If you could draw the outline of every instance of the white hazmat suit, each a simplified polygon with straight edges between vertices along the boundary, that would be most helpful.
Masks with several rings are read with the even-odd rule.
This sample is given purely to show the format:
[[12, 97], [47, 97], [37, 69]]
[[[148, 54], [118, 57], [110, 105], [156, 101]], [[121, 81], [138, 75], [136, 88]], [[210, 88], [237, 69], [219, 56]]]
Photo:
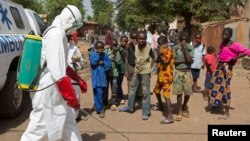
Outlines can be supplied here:
[[[46, 89], [34, 93], [30, 93], [32, 101], [32, 105], [33, 109], [30, 115], [30, 121], [28, 126], [21, 139], [21, 141], [41, 141], [47, 139], [50, 141], [62, 140], [67, 141], [82, 141], [81, 137], [80, 132], [76, 125], [74, 114], [71, 107], [69, 107], [64, 99], [61, 94], [56, 84], [54, 84]], [[82, 20], [81, 14], [78, 8], [72, 5], [68, 5], [62, 10], [61, 14], [56, 17], [47, 32], [44, 36], [42, 42], [41, 65], [43, 67], [46, 61], [46, 67], [40, 77], [38, 89], [42, 89], [66, 76], [66, 68], [68, 65], [67, 61], [68, 53], [68, 45], [66, 35], [67, 31], [73, 32]]]

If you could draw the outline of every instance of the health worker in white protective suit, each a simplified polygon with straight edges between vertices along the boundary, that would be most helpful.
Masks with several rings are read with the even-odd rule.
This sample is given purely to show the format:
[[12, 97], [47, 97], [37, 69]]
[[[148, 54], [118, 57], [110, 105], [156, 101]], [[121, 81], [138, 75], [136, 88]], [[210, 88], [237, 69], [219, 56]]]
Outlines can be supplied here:
[[[76, 110], [80, 108], [80, 106], [78, 102], [71, 83], [71, 79], [72, 79], [79, 83], [82, 92], [86, 92], [86, 83], [72, 72], [67, 62], [68, 52], [68, 44], [66, 36], [66, 33], [73, 32], [82, 25], [82, 18], [81, 14], [79, 10], [76, 6], [71, 5], [67, 5], [62, 11], [60, 15], [55, 18], [52, 24], [44, 33], [42, 43], [41, 62], [41, 66], [45, 68], [42, 73], [39, 80], [38, 90], [45, 88], [44, 90], [38, 91], [30, 94], [32, 101], [32, 105], [33, 109], [30, 115], [30, 121], [28, 126], [21, 139], [21, 141], [40, 141], [44, 140], [55, 141], [59, 140], [68, 141], [81, 141], [81, 135], [79, 130], [76, 125], [74, 114], [72, 108]], [[55, 84], [49, 87], [47, 87], [52, 84]]]

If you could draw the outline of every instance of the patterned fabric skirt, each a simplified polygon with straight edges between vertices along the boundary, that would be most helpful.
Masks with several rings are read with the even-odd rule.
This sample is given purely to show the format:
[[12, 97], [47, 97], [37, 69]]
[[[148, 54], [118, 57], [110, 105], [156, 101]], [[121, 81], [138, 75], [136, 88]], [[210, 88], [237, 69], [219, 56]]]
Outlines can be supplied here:
[[228, 69], [224, 64], [219, 64], [219, 65], [216, 70], [213, 74], [213, 76], [209, 84], [209, 103], [213, 106], [221, 106], [222, 104], [228, 106], [230, 106], [231, 95], [231, 91], [230, 87], [232, 75], [232, 69], [233, 71], [232, 65], [228, 65]]

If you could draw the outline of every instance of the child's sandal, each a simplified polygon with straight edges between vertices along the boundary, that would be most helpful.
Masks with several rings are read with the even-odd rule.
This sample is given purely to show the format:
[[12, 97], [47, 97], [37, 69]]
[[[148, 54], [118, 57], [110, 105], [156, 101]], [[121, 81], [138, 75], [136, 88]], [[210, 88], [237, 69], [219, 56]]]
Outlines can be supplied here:
[[182, 120], [182, 116], [178, 115], [175, 119], [175, 121], [181, 121]]
[[175, 122], [172, 120], [165, 119], [160, 122], [162, 124], [170, 124]]
[[153, 112], [154, 111], [158, 111], [159, 109], [160, 108], [156, 105], [152, 107]]
[[190, 117], [190, 113], [187, 111], [183, 111], [182, 116], [188, 118]]
[[117, 106], [116, 105], [112, 105], [111, 108], [112, 111], [116, 111], [117, 110]]
[[158, 102], [157, 104], [152, 107], [152, 110], [155, 111], [163, 111], [163, 107], [159, 106]]

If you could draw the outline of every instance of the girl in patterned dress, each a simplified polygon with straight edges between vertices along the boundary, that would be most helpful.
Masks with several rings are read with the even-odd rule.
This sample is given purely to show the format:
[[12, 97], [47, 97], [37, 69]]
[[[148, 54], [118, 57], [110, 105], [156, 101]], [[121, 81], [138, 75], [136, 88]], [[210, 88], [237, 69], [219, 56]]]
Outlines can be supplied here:
[[158, 77], [157, 82], [154, 89], [154, 92], [158, 101], [158, 105], [155, 107], [155, 111], [157, 109], [164, 111], [163, 109], [163, 103], [161, 99], [161, 90], [166, 103], [167, 110], [164, 110], [168, 113], [163, 114], [166, 115], [167, 115], [164, 120], [163, 120], [159, 123], [164, 124], [168, 124], [173, 123], [173, 118], [171, 110], [171, 104], [170, 95], [170, 91], [173, 79], [174, 60], [173, 55], [173, 51], [171, 47], [167, 44], [167, 38], [163, 36], [161, 36], [158, 38], [158, 42], [159, 46], [157, 49], [158, 55], [158, 60], [157, 58], [158, 64], [158, 74], [157, 72]]

